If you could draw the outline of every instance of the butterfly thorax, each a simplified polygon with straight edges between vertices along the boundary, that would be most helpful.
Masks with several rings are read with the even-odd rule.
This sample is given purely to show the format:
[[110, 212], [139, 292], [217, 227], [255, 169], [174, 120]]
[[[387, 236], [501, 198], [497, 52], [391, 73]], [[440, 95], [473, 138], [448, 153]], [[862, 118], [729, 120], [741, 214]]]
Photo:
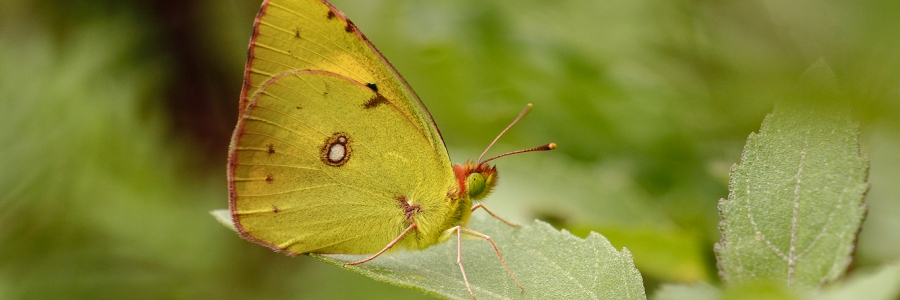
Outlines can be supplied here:
[[[451, 229], [457, 226], [466, 226], [470, 218], [473, 201], [484, 199], [493, 189], [497, 182], [498, 174], [496, 168], [485, 163], [479, 163], [465, 162], [467, 163], [454, 165], [453, 169], [458, 186], [450, 188], [447, 193], [446, 202], [448, 211], [444, 214], [436, 214], [444, 216], [439, 226], [431, 226], [419, 223], [419, 232], [427, 236], [436, 232], [421, 232], [426, 228], [440, 228], [442, 234], [434, 240], [427, 238], [414, 245], [406, 245], [410, 248], [425, 248], [447, 239], [455, 233]], [[417, 223], [433, 222], [432, 215], [428, 216], [423, 215], [416, 220]]]

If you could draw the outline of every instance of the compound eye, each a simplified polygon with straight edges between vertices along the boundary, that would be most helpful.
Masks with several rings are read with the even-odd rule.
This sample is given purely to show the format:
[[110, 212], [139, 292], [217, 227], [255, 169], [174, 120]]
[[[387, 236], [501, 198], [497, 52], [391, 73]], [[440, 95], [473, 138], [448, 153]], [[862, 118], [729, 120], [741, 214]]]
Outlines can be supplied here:
[[484, 176], [480, 173], [473, 173], [468, 176], [466, 183], [467, 192], [470, 197], [475, 198], [480, 198], [481, 194], [485, 192], [486, 183], [485, 185], [486, 180]]

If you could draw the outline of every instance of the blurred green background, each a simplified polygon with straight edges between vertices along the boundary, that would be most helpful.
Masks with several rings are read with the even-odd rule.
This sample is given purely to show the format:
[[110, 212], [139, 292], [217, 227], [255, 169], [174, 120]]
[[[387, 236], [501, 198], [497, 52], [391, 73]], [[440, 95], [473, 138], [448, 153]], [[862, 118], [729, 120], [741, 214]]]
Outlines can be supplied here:
[[[862, 151], [871, 159], [868, 217], [861, 232], [853, 270], [900, 259], [900, 37], [900, 2], [893, 0], [706, 1], [428, 0], [334, 0], [334, 4], [359, 26], [415, 88], [439, 124], [454, 161], [475, 157], [527, 102], [536, 109], [492, 150], [494, 154], [556, 141], [557, 151], [508, 157], [497, 161], [502, 183], [486, 204], [500, 214], [522, 223], [537, 217], [581, 235], [592, 229], [606, 235], [616, 247], [630, 248], [650, 294], [663, 282], [717, 281], [712, 244], [718, 240], [716, 201], [727, 196], [729, 166], [739, 161], [743, 144], [778, 100], [791, 96], [802, 71], [821, 58], [833, 68], [840, 94], [860, 124]], [[246, 49], [259, 0], [170, 0], [148, 1], [92, 0], [5, 0], [0, 3], [0, 237], [0, 299], [163, 299], [350, 298], [419, 299], [423, 294], [390, 286], [306, 257], [291, 258], [242, 240], [209, 217], [208, 210], [227, 207], [225, 167], [227, 145], [235, 122]]]

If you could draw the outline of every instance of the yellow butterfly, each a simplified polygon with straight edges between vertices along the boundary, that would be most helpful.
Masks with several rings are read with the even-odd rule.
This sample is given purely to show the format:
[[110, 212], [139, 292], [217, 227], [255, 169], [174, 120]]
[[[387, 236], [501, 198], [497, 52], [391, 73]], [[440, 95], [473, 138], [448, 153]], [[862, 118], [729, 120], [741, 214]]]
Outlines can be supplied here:
[[[238, 122], [231, 141], [228, 162], [229, 207], [235, 227], [243, 238], [292, 255], [311, 253], [375, 254], [368, 258], [348, 265], [364, 263], [391, 249], [423, 249], [446, 240], [455, 233], [458, 239], [464, 233], [485, 239], [493, 245], [500, 260], [518, 286], [524, 290], [512, 274], [493, 242], [488, 236], [465, 227], [473, 210], [481, 208], [501, 220], [481, 204], [472, 204], [490, 193], [497, 181], [497, 170], [486, 163], [493, 159], [515, 153], [555, 149], [555, 143], [505, 154], [487, 160], [451, 165], [442, 137], [430, 114], [407, 83], [349, 19], [327, 2], [316, 0], [265, 0], [256, 18], [245, 70]], [[474, 297], [461, 262], [459, 266], [469, 293]], [[531, 109], [530, 103], [513, 124]]]

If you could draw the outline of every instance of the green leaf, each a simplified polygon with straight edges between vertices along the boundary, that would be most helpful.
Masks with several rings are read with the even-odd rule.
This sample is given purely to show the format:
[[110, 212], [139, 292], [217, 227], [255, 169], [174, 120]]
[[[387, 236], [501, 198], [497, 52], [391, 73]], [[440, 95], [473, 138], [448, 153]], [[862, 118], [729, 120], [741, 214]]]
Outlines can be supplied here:
[[659, 290], [654, 293], [651, 299], [656, 300], [715, 300], [722, 299], [722, 291], [706, 283], [698, 283], [689, 285], [685, 284], [665, 284], [661, 286]]
[[[462, 261], [474, 293], [480, 299], [646, 299], [641, 276], [634, 266], [631, 255], [626, 248], [619, 252], [601, 235], [592, 232], [586, 239], [578, 238], [565, 231], [559, 231], [541, 221], [518, 227], [510, 227], [492, 218], [473, 218], [470, 227], [490, 236], [494, 240], [513, 273], [526, 290], [522, 293], [502, 266], [489, 243], [483, 240], [464, 237]], [[347, 268], [380, 281], [421, 290], [427, 293], [452, 299], [470, 299], [457, 264], [457, 244], [455, 236], [450, 240], [421, 251], [400, 251], [383, 255], [369, 262]], [[356, 261], [366, 257], [357, 255], [312, 255], [322, 260], [340, 266], [347, 262]]]
[[846, 281], [838, 285], [829, 287], [815, 293], [813, 299], [822, 300], [851, 300], [856, 299], [879, 300], [885, 300], [898, 299], [900, 296], [900, 263], [896, 262], [892, 264], [883, 266], [876, 271], [871, 273], [855, 274]]
[[851, 260], [855, 239], [866, 209], [862, 201], [866, 189], [867, 159], [859, 155], [857, 126], [846, 116], [804, 108], [780, 105], [764, 120], [759, 134], [751, 134], [745, 147], [741, 164], [732, 167], [729, 198], [720, 201], [719, 208], [723, 220], [720, 222], [721, 240], [715, 247], [721, 276], [724, 281], [731, 284], [762, 281], [783, 283], [792, 288], [811, 289], [838, 278], [846, 269]]
[[[579, 238], [564, 230], [560, 231], [541, 221], [535, 221], [534, 225], [511, 227], [495, 219], [473, 217], [469, 226], [480, 228], [495, 241], [508, 264], [526, 291], [522, 293], [507, 274], [488, 243], [479, 239], [474, 240], [464, 235], [463, 261], [471, 287], [479, 297], [491, 299], [646, 299], [642, 279], [628, 250], [617, 251], [606, 238], [594, 232], [589, 233], [586, 239]], [[347, 268], [380, 281], [424, 291], [430, 294], [456, 299], [466, 299], [470, 298], [455, 260], [457, 256], [457, 245], [455, 237], [450, 240], [422, 251], [401, 251], [385, 254], [369, 262]], [[315, 258], [340, 266], [345, 263], [364, 259], [369, 255], [321, 255], [311, 254]], [[230, 229], [235, 230], [227, 209], [209, 211], [215, 219]]]

